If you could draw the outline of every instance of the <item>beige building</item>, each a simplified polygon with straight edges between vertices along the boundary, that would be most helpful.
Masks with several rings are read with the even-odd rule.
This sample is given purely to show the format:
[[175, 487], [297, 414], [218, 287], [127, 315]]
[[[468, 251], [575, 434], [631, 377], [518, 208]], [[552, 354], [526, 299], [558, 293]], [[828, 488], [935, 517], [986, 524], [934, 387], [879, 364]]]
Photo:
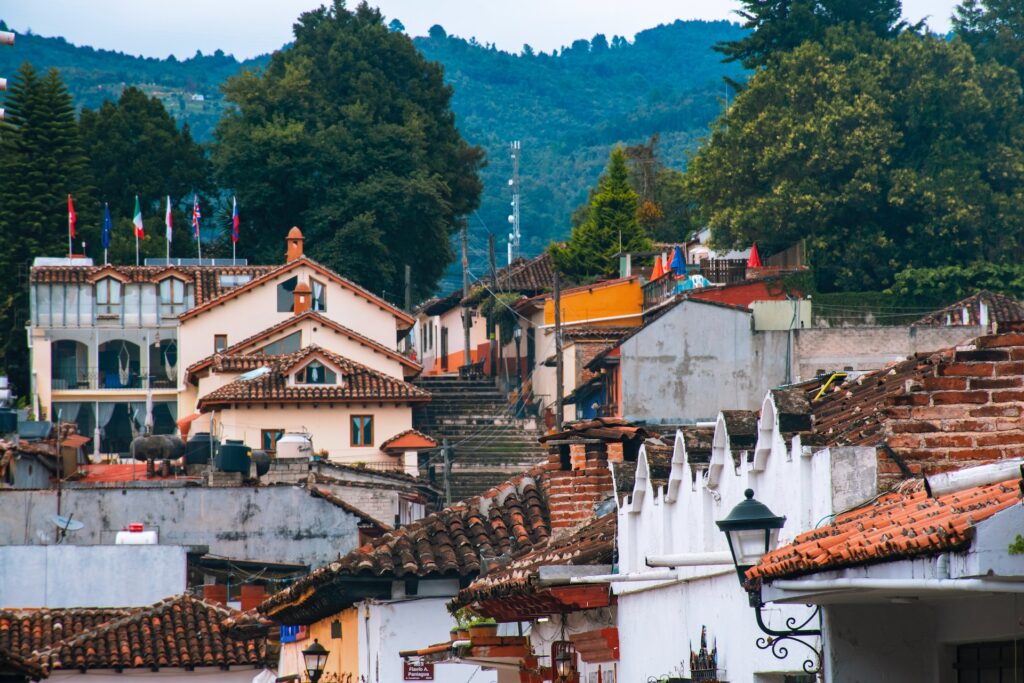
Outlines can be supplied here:
[[78, 265], [79, 258], [39, 262], [32, 272], [32, 363], [38, 410], [42, 415], [78, 422], [81, 431], [93, 435], [101, 453], [124, 453], [131, 438], [151, 424], [155, 433], [210, 431], [211, 427], [221, 439], [240, 439], [253, 448], [275, 449], [277, 439], [287, 431], [309, 434], [315, 451], [339, 462], [361, 462], [400, 467], [397, 451], [387, 442], [412, 428], [412, 405], [429, 400], [429, 394], [405, 381], [421, 372], [421, 366], [397, 348], [414, 324], [410, 315], [303, 255], [303, 234], [295, 227], [288, 233], [285, 263], [278, 266], [171, 265], [134, 267]]

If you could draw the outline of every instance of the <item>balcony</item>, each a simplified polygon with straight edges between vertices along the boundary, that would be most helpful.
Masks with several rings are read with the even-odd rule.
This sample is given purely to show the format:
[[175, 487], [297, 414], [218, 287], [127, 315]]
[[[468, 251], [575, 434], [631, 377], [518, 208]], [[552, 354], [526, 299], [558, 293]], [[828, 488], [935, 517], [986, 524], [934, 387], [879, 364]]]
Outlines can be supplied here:
[[72, 376], [52, 376], [51, 381], [51, 389], [55, 391], [68, 391], [127, 390], [164, 389], [175, 390], [177, 386], [176, 382], [160, 375], [154, 375], [147, 377], [142, 377], [136, 371], [131, 371], [126, 375], [116, 372], [111, 372], [99, 371], [85, 371]]
[[154, 389], [177, 389], [177, 357], [175, 340], [166, 340], [150, 345], [148, 354], [143, 355], [140, 345], [125, 339], [116, 339], [96, 345], [73, 340], [56, 340], [51, 347], [51, 371], [50, 388], [55, 391], [137, 390]]

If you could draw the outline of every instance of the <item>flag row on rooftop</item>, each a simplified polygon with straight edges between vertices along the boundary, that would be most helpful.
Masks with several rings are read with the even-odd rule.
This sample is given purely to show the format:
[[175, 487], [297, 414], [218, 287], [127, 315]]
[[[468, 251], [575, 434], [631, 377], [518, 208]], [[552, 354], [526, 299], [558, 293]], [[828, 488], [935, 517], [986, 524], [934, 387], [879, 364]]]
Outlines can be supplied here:
[[[139, 198], [136, 194], [133, 215], [133, 230], [136, 242], [136, 265], [139, 265], [139, 241], [145, 237], [144, 224]], [[196, 242], [199, 258], [202, 259], [200, 228], [202, 215], [197, 193], [194, 195], [191, 222], [193, 230], [193, 238]], [[113, 228], [113, 224], [108, 204], [104, 202], [104, 213], [101, 240], [104, 251], [104, 262], [106, 263]], [[76, 224], [77, 218], [74, 207], [72, 195], [68, 194], [68, 232], [69, 254], [73, 253], [73, 240], [76, 236]], [[240, 222], [236, 197], [232, 197], [232, 211], [231, 232], [233, 259], [239, 236], [239, 228]], [[165, 233], [167, 245], [167, 256], [170, 257], [170, 247], [173, 237], [173, 224], [171, 198], [166, 196]]]
[[[665, 254], [659, 254], [655, 256], [654, 265], [650, 279], [653, 281], [671, 273], [684, 278], [687, 274], [686, 262], [681, 247], [676, 245], [670, 262]], [[756, 242], [752, 246], [746, 264], [748, 268], [762, 268], [763, 264], [759, 255]]]

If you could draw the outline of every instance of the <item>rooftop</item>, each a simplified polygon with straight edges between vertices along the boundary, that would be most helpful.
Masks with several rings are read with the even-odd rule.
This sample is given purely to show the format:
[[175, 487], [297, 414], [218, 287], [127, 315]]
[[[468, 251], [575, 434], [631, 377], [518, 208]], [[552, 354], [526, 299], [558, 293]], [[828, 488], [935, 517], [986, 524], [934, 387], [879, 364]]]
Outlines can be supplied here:
[[987, 309], [987, 323], [1004, 323], [1024, 320], [1024, 304], [1008, 296], [986, 290], [982, 290], [974, 294], [944, 308], [938, 310], [918, 320], [912, 324], [920, 326], [967, 325], [975, 326], [982, 324], [981, 306], [983, 302]]

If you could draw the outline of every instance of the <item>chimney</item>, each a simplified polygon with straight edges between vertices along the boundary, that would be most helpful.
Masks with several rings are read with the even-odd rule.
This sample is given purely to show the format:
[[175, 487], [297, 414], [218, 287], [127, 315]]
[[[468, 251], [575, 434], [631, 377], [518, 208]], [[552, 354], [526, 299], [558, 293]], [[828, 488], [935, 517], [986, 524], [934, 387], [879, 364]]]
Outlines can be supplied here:
[[227, 585], [223, 584], [205, 584], [203, 587], [203, 599], [207, 602], [217, 604], [226, 605], [228, 600]]
[[[608, 464], [607, 444], [596, 440], [586, 440], [578, 443], [549, 445], [549, 457], [541, 482], [541, 489], [547, 500], [553, 536], [560, 536], [595, 518], [595, 506], [614, 494], [613, 482]], [[566, 446], [569, 452], [568, 463], [561, 452]]]
[[265, 600], [266, 596], [264, 586], [253, 584], [241, 585], [241, 611], [248, 611], [255, 608]]
[[287, 245], [286, 256], [286, 262], [290, 262], [303, 256], [303, 237], [302, 233], [298, 227], [292, 227], [287, 236], [286, 241]]
[[293, 304], [293, 311], [295, 315], [301, 314], [311, 309], [312, 291], [307, 281], [304, 279], [300, 279], [293, 292], [294, 301]]

